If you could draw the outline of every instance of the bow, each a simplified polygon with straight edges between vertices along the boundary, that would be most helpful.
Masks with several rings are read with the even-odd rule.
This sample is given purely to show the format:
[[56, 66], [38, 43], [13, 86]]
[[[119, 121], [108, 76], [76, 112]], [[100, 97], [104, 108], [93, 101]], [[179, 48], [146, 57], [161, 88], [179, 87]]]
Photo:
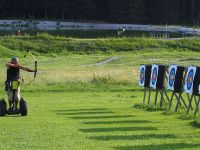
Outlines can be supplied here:
[[[38, 67], [36, 58], [35, 57], [31, 52], [31, 51], [28, 50], [27, 52], [31, 55], [34, 60], [34, 65], [35, 63], [34, 67], [35, 66], [34, 72], [34, 76], [33, 79], [26, 85], [30, 85], [36, 78], [37, 74], [37, 69], [38, 71], [37, 67]], [[23, 56], [26, 57], [26, 55]]]

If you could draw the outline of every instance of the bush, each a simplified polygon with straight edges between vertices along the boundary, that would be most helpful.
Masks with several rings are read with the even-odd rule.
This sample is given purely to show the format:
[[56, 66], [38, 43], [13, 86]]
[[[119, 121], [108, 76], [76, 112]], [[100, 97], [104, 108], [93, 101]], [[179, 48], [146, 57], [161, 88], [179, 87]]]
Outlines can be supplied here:
[[117, 84], [118, 82], [109, 75], [105, 76], [97, 76], [95, 74], [91, 81], [91, 83], [96, 84], [109, 84], [107, 85], [113, 84]]

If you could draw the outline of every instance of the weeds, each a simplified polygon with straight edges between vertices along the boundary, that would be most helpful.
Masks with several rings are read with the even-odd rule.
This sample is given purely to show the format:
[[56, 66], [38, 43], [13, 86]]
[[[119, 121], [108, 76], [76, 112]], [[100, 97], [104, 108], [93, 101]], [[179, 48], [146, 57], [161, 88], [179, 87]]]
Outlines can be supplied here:
[[92, 84], [96, 84], [100, 85], [101, 84], [114, 85], [119, 84], [119, 81], [117, 81], [109, 75], [105, 76], [98, 76], [94, 74], [94, 76], [91, 81]]

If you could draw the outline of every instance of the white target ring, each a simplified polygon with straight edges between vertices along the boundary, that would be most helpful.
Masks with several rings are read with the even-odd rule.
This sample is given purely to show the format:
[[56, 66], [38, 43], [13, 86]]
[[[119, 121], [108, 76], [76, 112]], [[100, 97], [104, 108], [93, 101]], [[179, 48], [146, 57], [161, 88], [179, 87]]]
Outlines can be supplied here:
[[189, 66], [191, 67], [188, 67], [188, 69], [185, 80], [184, 91], [189, 94], [193, 94], [193, 86], [194, 78], [196, 73], [197, 67], [193, 66]]
[[145, 78], [146, 66], [145, 65], [141, 65], [140, 68], [140, 76], [139, 85], [143, 87], [144, 87], [145, 83]]
[[156, 87], [157, 83], [158, 73], [158, 65], [154, 65], [156, 64], [152, 65], [151, 77], [150, 86], [151, 87], [154, 89], [158, 88]]
[[167, 85], [167, 89], [173, 91], [174, 91], [174, 87], [175, 79], [177, 71], [177, 69], [178, 65], [170, 65], [169, 70], [168, 68], [169, 75]]

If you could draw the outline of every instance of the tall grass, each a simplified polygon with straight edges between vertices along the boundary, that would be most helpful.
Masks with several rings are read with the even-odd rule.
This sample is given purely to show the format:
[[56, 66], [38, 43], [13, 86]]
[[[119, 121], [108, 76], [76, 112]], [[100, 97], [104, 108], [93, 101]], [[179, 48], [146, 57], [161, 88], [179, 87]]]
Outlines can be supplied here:
[[200, 39], [193, 39], [171, 40], [163, 40], [147, 38], [110, 38], [88, 39], [80, 39], [68, 38], [57, 36], [53, 36], [46, 34], [38, 34], [37, 36], [17, 37], [0, 37], [0, 45], [2, 50], [2, 46], [13, 51], [23, 51], [30, 50], [36, 53], [50, 54], [51, 53], [64, 53], [62, 52], [69, 53], [85, 54], [98, 53], [106, 53], [119, 52], [142, 51], [152, 49], [156, 50], [165, 49], [171, 51], [194, 51], [199, 52], [200, 43]]

